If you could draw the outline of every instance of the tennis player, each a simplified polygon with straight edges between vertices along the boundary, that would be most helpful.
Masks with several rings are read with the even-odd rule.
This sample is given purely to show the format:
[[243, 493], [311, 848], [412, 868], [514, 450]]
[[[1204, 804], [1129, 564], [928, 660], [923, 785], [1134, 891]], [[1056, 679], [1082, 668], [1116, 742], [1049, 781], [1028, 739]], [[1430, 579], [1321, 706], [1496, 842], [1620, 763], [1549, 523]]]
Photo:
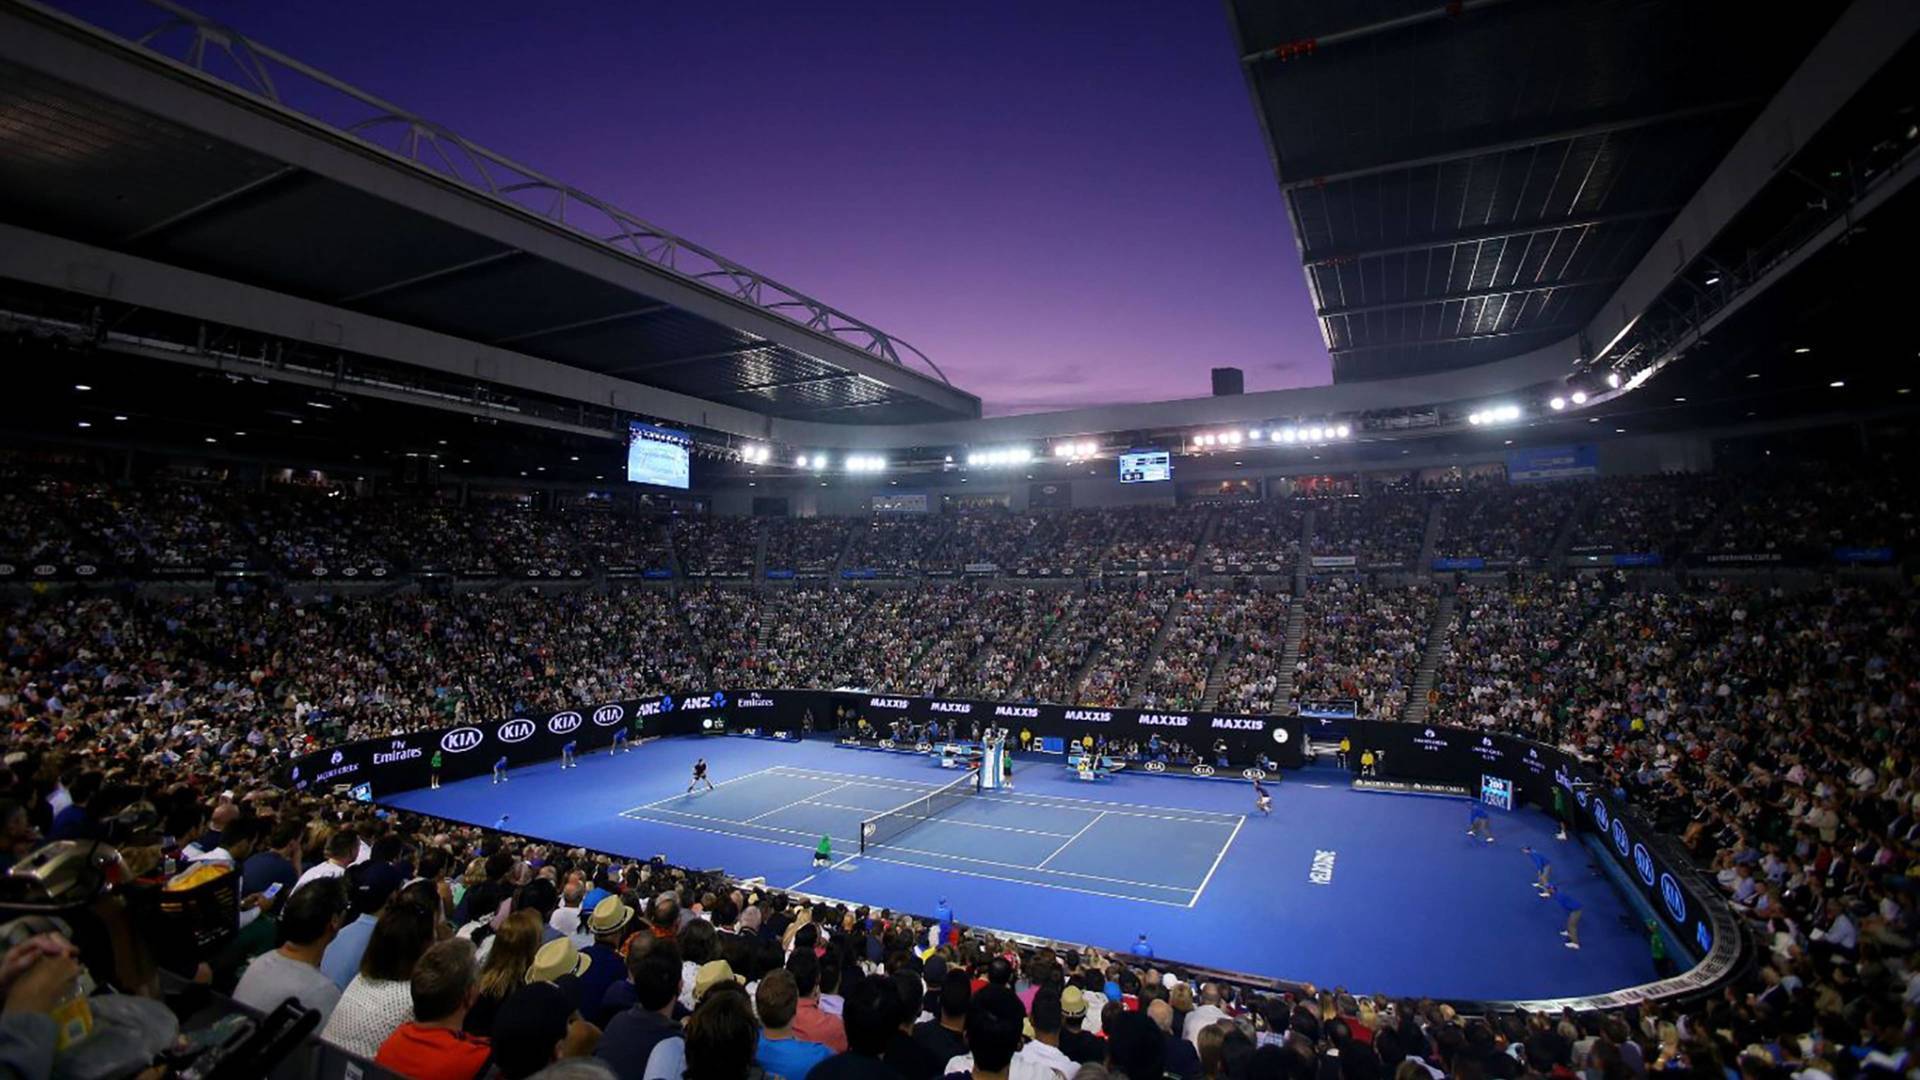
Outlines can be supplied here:
[[1529, 846], [1523, 846], [1522, 851], [1529, 856], [1536, 870], [1534, 885], [1540, 897], [1544, 899], [1552, 896], [1552, 887], [1550, 883], [1552, 864], [1546, 856]]
[[1466, 833], [1471, 837], [1477, 836], [1488, 843], [1493, 843], [1494, 839], [1490, 830], [1490, 817], [1484, 804], [1476, 801], [1470, 805], [1469, 816], [1469, 828]]
[[1257, 810], [1263, 815], [1270, 816], [1271, 808], [1271, 795], [1260, 778], [1255, 778], [1253, 782], [1255, 789]]
[[708, 775], [708, 766], [703, 757], [695, 762], [692, 768], [692, 779], [687, 789], [687, 793], [692, 793], [697, 786], [704, 783], [709, 791], [713, 790], [714, 786]]

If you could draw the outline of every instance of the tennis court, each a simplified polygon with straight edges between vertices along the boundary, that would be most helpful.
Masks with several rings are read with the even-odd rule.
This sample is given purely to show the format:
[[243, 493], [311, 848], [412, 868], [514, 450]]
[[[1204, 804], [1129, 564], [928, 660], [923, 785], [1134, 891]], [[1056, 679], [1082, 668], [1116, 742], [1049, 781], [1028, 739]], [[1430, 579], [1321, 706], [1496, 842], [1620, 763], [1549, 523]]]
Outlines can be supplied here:
[[[1244, 816], [1010, 791], [971, 792], [970, 783], [957, 773], [943, 773], [938, 783], [775, 765], [690, 794], [676, 795], [621, 811], [620, 817], [731, 837], [812, 850], [823, 834], [832, 838], [836, 872], [866, 862], [905, 866], [1104, 897], [1180, 907], [1196, 905], [1244, 822]], [[861, 821], [881, 816], [863, 854], [860, 848]], [[812, 883], [807, 877], [789, 887]]]

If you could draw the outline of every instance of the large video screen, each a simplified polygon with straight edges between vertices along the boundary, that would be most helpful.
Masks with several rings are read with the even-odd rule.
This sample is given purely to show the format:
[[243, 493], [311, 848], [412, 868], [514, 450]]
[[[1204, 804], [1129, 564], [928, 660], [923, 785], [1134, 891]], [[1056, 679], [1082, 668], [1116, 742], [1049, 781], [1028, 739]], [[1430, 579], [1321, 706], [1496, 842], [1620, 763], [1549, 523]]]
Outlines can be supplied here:
[[690, 454], [692, 439], [687, 433], [633, 421], [630, 426], [626, 471], [627, 481], [683, 489], [690, 487]]
[[1172, 472], [1170, 452], [1165, 450], [1131, 450], [1119, 454], [1119, 475], [1122, 483], [1133, 483], [1167, 481], [1171, 479]]

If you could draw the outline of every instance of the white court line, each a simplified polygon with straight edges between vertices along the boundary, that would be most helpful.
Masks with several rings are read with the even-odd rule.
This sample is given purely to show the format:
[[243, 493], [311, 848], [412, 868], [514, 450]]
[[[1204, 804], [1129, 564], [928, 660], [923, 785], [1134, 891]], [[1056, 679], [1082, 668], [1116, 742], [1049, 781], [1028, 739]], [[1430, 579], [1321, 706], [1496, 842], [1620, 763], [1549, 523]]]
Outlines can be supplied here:
[[829, 773], [824, 770], [812, 770], [801, 767], [785, 765], [775, 765], [770, 770], [794, 774], [814, 774], [815, 778], [827, 778], [840, 779], [848, 776], [858, 779], [884, 781], [889, 783], [931, 789], [941, 787], [945, 784], [895, 777], [877, 776], [872, 774], [836, 773]]
[[[1000, 804], [1059, 810], [1068, 809], [1086, 812], [1085, 807], [1100, 807], [1107, 813], [1201, 825], [1226, 827], [1240, 818], [1236, 814], [1172, 807], [1173, 813], [1155, 812], [1164, 809], [1147, 805], [1083, 799], [1034, 793], [995, 793], [985, 796]], [[854, 774], [849, 774], [881, 783], [865, 784], [849, 781], [852, 786], [875, 787], [906, 792], [916, 788], [932, 790], [945, 785]], [[789, 766], [774, 766], [771, 770], [815, 780], [833, 780], [841, 777], [827, 773], [814, 774]], [[913, 785], [904, 789], [896, 785]]]
[[[941, 823], [967, 827], [1050, 837], [1064, 837], [1070, 835], [1051, 831], [1030, 829], [959, 820], [949, 816], [944, 816], [937, 819]], [[805, 805], [858, 812], [870, 816], [880, 812], [865, 808], [829, 803], [803, 801]]]
[[[1183, 907], [1189, 906], [1179, 902], [1080, 888], [1075, 886], [1025, 880], [954, 867], [930, 866], [920, 863], [866, 853], [858, 856], [868, 861], [912, 867], [931, 871], [1007, 882], [1016, 884], [1164, 906]], [[756, 837], [720, 829], [670, 822], [656, 822], [678, 828], [738, 839], [813, 851], [815, 844]]]
[[1083, 835], [1103, 818], [1107, 814], [1103, 811], [1098, 814], [1051, 853], [1036, 866], [1035, 870], [1044, 869], [1050, 861]]
[[[923, 849], [914, 849], [887, 843], [883, 849], [892, 852], [901, 852], [1018, 870], [1037, 871], [1036, 866], [979, 858]], [[1190, 892], [1187, 887], [1156, 882], [1152, 883], [1085, 873], [1049, 869], [1041, 872], [1050, 875], [1077, 878], [1172, 892]], [[737, 825], [746, 824], [735, 819], [719, 818], [663, 808], [654, 808], [649, 813], [690, 817], [698, 820]], [[755, 824], [753, 828], [789, 835], [811, 837], [814, 833], [797, 830]], [[678, 822], [658, 823], [678, 826]], [[878, 857], [868, 853], [868, 859], [872, 860]], [[633, 812], [621, 815], [631, 817]]]
[[[830, 864], [825, 872], [829, 873], [840, 868], [857, 859], [861, 858], [864, 853], [857, 852], [835, 863]], [[796, 890], [815, 879], [822, 871], [816, 871], [787, 887], [788, 891]]]
[[772, 809], [744, 820], [742, 823], [749, 824], [756, 822], [760, 819], [804, 804], [810, 804], [815, 795], [826, 795], [845, 787], [849, 785], [843, 783], [792, 802]]
[[[715, 789], [744, 781], [777, 770], [780, 766], [775, 766], [748, 773], [714, 785]], [[651, 803], [640, 805], [621, 812], [623, 815], [633, 810], [648, 809], [657, 807], [666, 802], [689, 797], [689, 793], [684, 792], [680, 795], [669, 796]]]
[[1190, 908], [1196, 905], [1218, 867], [1223, 860], [1232, 843], [1246, 820], [1245, 816], [1241, 816], [1232, 833], [1221, 848], [1207, 874], [1198, 888], [1194, 892], [1193, 896], [1186, 906]]

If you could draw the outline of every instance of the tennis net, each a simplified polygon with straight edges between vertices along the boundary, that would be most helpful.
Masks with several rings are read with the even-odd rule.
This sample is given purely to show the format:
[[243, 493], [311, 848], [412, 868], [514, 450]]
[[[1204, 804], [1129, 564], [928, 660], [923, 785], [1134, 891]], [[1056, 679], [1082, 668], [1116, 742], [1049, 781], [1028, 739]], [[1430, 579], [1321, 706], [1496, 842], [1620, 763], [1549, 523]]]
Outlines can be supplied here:
[[904, 804], [862, 821], [860, 828], [860, 849], [863, 854], [871, 849], [891, 842], [914, 827], [946, 812], [976, 794], [979, 788], [978, 769], [970, 769], [966, 775], [955, 781]]

